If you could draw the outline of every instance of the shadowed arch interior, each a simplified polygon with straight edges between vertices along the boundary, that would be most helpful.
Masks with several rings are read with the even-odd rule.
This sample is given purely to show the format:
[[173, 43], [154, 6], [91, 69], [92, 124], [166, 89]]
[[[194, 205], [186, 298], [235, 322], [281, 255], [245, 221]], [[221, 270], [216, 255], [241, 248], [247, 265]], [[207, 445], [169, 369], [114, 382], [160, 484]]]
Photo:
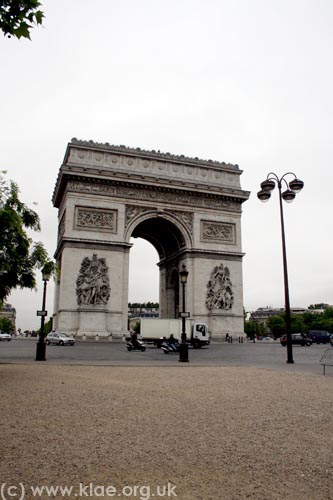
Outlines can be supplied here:
[[166, 259], [186, 246], [185, 240], [179, 229], [169, 221], [160, 217], [156, 217], [145, 220], [137, 225], [132, 233], [132, 237], [136, 238], [139, 237], [144, 239], [151, 243], [157, 250], [160, 259]]

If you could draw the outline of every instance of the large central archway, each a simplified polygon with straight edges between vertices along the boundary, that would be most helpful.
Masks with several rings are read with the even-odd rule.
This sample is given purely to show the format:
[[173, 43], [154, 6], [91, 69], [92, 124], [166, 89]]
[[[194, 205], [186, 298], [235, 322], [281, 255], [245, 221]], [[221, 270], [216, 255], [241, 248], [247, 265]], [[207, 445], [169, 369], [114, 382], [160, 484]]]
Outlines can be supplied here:
[[[150, 216], [144, 213], [132, 222], [129, 232], [132, 230], [131, 236], [135, 238], [143, 238], [153, 245], [157, 251], [159, 256], [159, 261], [158, 265], [160, 270], [159, 291], [160, 318], [178, 318], [179, 314], [179, 276], [178, 271], [180, 255], [187, 247], [186, 237], [184, 236], [186, 229], [178, 227], [179, 223], [171, 222], [171, 217], [165, 219], [162, 214], [158, 217], [155, 215]], [[188, 244], [191, 243], [189, 238]]]
[[241, 205], [250, 195], [241, 189], [239, 180], [241, 172], [237, 166], [213, 161], [207, 161], [151, 151], [73, 140], [67, 148], [63, 164], [60, 170], [53, 198], [54, 204], [59, 210], [58, 246], [55, 254], [61, 272], [57, 287], [54, 320], [55, 327], [79, 335], [92, 336], [97, 335], [121, 338], [127, 331], [127, 318], [129, 259], [132, 238], [142, 238], [151, 243], [158, 252], [160, 317], [165, 318], [179, 317], [179, 269], [184, 263], [189, 271], [186, 299], [186, 310], [197, 320], [207, 322], [214, 338], [228, 334], [241, 334], [243, 330], [242, 267], [241, 236]]

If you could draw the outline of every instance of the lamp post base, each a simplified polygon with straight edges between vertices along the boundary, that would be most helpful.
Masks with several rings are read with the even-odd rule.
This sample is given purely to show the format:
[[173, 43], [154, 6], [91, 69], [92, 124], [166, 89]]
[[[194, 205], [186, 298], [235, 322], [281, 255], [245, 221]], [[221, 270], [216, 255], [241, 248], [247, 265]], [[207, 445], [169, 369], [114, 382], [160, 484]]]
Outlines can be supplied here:
[[37, 342], [36, 347], [36, 356], [35, 360], [38, 361], [46, 361], [46, 343], [44, 342]]
[[179, 347], [179, 362], [187, 362], [189, 361], [188, 356], [188, 347], [187, 343], [181, 343]]

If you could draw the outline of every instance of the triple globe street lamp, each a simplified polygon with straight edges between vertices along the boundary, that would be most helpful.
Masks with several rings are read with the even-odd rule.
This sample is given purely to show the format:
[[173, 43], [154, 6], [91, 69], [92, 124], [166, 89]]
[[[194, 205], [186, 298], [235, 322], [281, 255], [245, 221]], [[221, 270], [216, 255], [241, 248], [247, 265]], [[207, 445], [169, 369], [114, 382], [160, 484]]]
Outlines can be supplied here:
[[[272, 172], [267, 175], [267, 178], [261, 184], [261, 190], [256, 194], [260, 201], [267, 202], [271, 196], [271, 193], [277, 184], [279, 192], [280, 218], [281, 224], [282, 245], [284, 280], [285, 304], [286, 330], [287, 336], [287, 363], [294, 363], [293, 356], [291, 330], [291, 318], [289, 292], [288, 274], [287, 265], [286, 247], [284, 223], [283, 206], [282, 200], [288, 203], [293, 201], [297, 193], [303, 190], [304, 182], [297, 178], [295, 174], [291, 172], [286, 172], [280, 179], [276, 174]], [[286, 177], [293, 176], [291, 181], [287, 182]], [[282, 186], [286, 189], [282, 193]]]

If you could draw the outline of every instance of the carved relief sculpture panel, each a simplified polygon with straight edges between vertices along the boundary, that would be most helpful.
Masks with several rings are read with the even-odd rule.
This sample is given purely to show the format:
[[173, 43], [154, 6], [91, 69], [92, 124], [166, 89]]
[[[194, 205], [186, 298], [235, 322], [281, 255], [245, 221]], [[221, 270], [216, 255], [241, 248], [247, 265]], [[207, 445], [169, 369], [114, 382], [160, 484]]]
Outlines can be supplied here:
[[101, 230], [116, 233], [117, 231], [117, 210], [102, 209], [87, 207], [80, 207], [76, 206], [75, 209], [75, 229]]
[[207, 286], [207, 290], [206, 303], [207, 309], [211, 312], [215, 309], [219, 309], [228, 310], [232, 309], [234, 298], [232, 288], [232, 284], [230, 278], [230, 272], [228, 267], [224, 267], [222, 263], [218, 266], [215, 266], [212, 272], [209, 280]]
[[108, 268], [105, 258], [99, 258], [94, 253], [92, 258], [86, 257], [83, 259], [76, 283], [76, 292], [78, 305], [96, 305], [94, 304], [106, 305], [110, 296], [110, 286]]
[[204, 241], [221, 242], [229, 244], [236, 244], [235, 224], [231, 223], [218, 222], [208, 221], [201, 221], [201, 240]]

